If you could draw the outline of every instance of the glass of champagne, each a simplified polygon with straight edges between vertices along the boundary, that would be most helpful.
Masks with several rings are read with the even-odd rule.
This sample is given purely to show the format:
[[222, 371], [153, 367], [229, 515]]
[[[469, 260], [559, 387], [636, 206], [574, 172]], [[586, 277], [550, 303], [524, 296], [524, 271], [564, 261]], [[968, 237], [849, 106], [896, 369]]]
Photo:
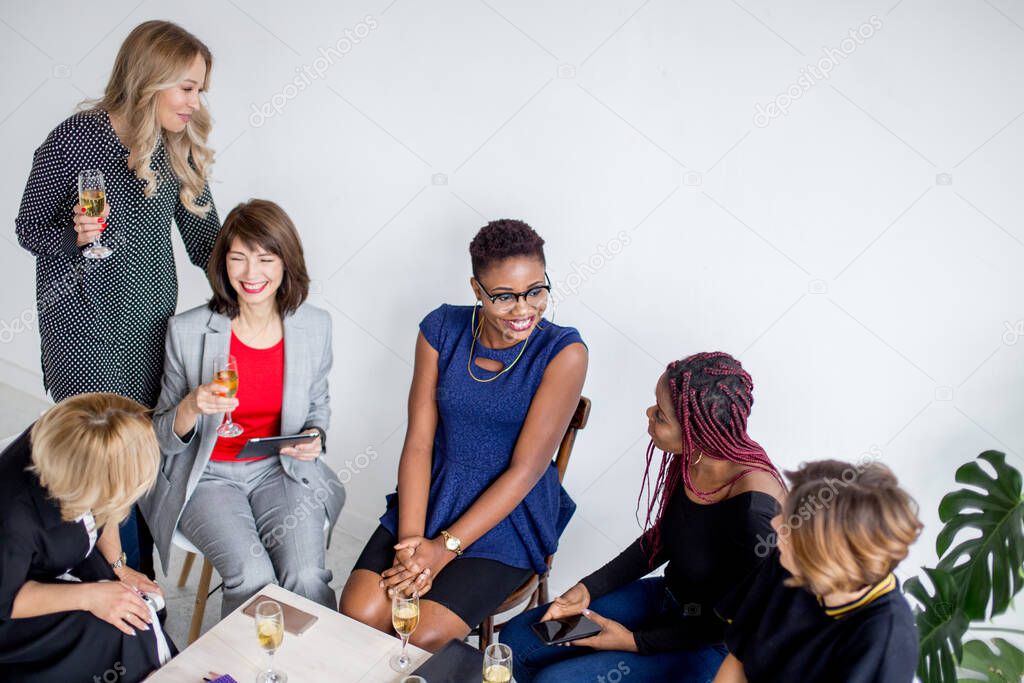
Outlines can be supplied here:
[[[214, 382], [224, 390], [221, 395], [231, 398], [236, 396], [239, 381], [237, 361], [233, 356], [224, 354], [217, 357], [215, 361], [214, 376]], [[233, 422], [230, 411], [226, 413], [225, 420], [217, 429], [217, 435], [225, 437], [234, 437], [243, 433], [243, 429], [238, 424]]]
[[255, 619], [257, 635], [261, 648], [268, 653], [268, 664], [259, 674], [256, 679], [257, 683], [287, 683], [288, 678], [286, 674], [273, 668], [273, 656], [282, 643], [284, 635], [284, 621], [282, 608], [279, 604], [271, 600], [263, 600], [257, 606], [255, 612]]
[[[105, 205], [105, 183], [103, 173], [99, 170], [92, 169], [81, 171], [78, 176], [79, 204], [86, 210], [85, 215], [92, 217], [97, 217], [102, 215]], [[112, 255], [112, 249], [104, 245], [99, 244], [99, 237], [81, 252], [88, 259], [104, 259]]]
[[509, 683], [512, 679], [512, 650], [508, 645], [500, 643], [493, 643], [487, 647], [484, 654], [483, 671], [483, 683]]
[[414, 593], [410, 596], [406, 597], [396, 593], [392, 600], [392, 622], [395, 629], [402, 641], [402, 648], [400, 654], [393, 656], [389, 662], [392, 669], [400, 673], [408, 672], [412, 666], [411, 660], [406, 653], [406, 648], [409, 638], [418, 626], [420, 616], [419, 593]]

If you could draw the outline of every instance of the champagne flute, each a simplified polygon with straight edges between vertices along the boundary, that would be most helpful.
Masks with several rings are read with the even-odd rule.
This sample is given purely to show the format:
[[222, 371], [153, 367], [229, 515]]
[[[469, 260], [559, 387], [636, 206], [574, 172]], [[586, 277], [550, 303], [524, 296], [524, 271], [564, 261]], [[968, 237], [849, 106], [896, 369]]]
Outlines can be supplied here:
[[268, 654], [268, 662], [266, 668], [260, 672], [255, 683], [287, 683], [288, 678], [286, 674], [273, 668], [273, 657], [277, 650], [282, 645], [284, 634], [284, 620], [282, 608], [279, 604], [271, 600], [263, 600], [256, 606], [255, 617], [257, 635], [260, 645]]
[[[234, 356], [223, 354], [216, 357], [214, 371], [214, 382], [223, 388], [223, 395], [231, 399], [237, 394], [239, 379], [237, 362]], [[232, 422], [231, 411], [227, 411], [225, 421], [217, 428], [217, 435], [225, 437], [234, 437], [242, 434], [244, 430], [236, 423]]]
[[512, 679], [512, 650], [507, 644], [495, 643], [487, 647], [484, 654], [483, 671], [483, 683], [509, 683]]
[[[85, 210], [86, 215], [90, 217], [97, 217], [102, 215], [105, 205], [105, 183], [103, 173], [99, 170], [92, 169], [81, 171], [78, 176], [79, 203]], [[91, 244], [82, 251], [83, 256], [90, 259], [104, 259], [112, 255], [112, 249], [99, 243], [99, 236]]]
[[396, 593], [392, 600], [392, 624], [402, 640], [402, 648], [400, 654], [393, 656], [389, 662], [392, 669], [400, 673], [404, 673], [410, 670], [412, 665], [411, 659], [406, 655], [406, 648], [409, 638], [418, 626], [420, 616], [419, 593], [414, 593], [407, 598]]

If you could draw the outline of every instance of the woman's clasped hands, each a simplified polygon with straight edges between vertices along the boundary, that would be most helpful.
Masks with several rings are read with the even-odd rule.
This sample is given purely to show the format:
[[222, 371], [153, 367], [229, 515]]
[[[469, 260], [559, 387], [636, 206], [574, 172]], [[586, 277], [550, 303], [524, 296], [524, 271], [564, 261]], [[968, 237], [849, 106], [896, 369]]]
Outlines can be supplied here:
[[430, 539], [420, 536], [405, 538], [395, 545], [395, 557], [392, 568], [383, 571], [380, 587], [386, 590], [389, 597], [396, 595], [409, 595], [416, 593], [423, 597], [430, 589], [434, 578], [456, 555], [446, 548], [441, 538]]

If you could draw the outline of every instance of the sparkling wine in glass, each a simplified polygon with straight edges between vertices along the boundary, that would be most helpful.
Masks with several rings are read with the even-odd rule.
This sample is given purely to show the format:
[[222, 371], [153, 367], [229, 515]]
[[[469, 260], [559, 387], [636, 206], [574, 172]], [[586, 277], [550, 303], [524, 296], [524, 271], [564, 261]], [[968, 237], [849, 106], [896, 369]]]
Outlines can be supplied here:
[[[90, 217], [97, 217], [102, 215], [105, 205], [105, 183], [103, 173], [99, 170], [92, 169], [81, 171], [78, 176], [79, 204], [86, 209], [85, 214]], [[85, 257], [91, 259], [104, 259], [112, 255], [112, 250], [108, 247], [99, 243], [99, 237], [81, 252]]]
[[419, 597], [417, 592], [407, 598], [396, 593], [392, 600], [392, 622], [395, 629], [402, 641], [402, 648], [400, 654], [393, 656], [389, 661], [391, 668], [400, 673], [408, 672], [412, 666], [411, 660], [406, 653], [406, 648], [409, 638], [418, 626], [420, 615]]
[[509, 683], [512, 679], [512, 650], [508, 645], [501, 643], [494, 643], [487, 647], [484, 654], [483, 671], [483, 683]]
[[[232, 355], [219, 355], [215, 362], [213, 381], [222, 389], [221, 395], [232, 398], [237, 394], [239, 379], [237, 361]], [[217, 428], [217, 435], [225, 437], [234, 437], [243, 433], [243, 429], [236, 423], [232, 421], [230, 410], [225, 417], [225, 421]]]
[[275, 670], [273, 666], [273, 656], [281, 645], [284, 637], [284, 621], [282, 608], [279, 604], [271, 600], [264, 600], [257, 605], [255, 612], [255, 619], [257, 635], [260, 646], [268, 655], [267, 665], [257, 676], [257, 683], [287, 683], [288, 678], [285, 673]]

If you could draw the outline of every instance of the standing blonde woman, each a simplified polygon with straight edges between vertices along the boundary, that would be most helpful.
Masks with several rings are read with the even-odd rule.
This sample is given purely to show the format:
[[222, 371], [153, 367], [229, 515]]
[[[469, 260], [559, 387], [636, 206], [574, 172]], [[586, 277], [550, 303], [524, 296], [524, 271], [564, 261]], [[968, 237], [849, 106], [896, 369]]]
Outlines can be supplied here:
[[[103, 97], [59, 124], [37, 150], [16, 221], [19, 243], [36, 256], [36, 288], [44, 384], [55, 402], [80, 393], [100, 391], [118, 393], [153, 408], [159, 395], [166, 325], [177, 306], [177, 280], [170, 231], [172, 217], [178, 227], [192, 263], [204, 269], [220, 226], [206, 179], [214, 155], [206, 144], [212, 121], [199, 96], [208, 87], [212, 58], [206, 45], [179, 26], [162, 20], [137, 25], [121, 46]], [[93, 169], [101, 170], [106, 182], [106, 205], [101, 216], [90, 218], [79, 204], [78, 174]], [[81, 251], [96, 239], [113, 250], [107, 259], [88, 260]]]
[[140, 681], [171, 656], [175, 648], [162, 634], [152, 594], [160, 594], [159, 587], [137, 572], [116, 563], [121, 551], [116, 525], [126, 517], [133, 504], [156, 480], [160, 460], [156, 437], [145, 407], [115, 394], [92, 393], [66, 399], [50, 410], [0, 454], [0, 680], [26, 682], [112, 680], [112, 675], [121, 683]]

